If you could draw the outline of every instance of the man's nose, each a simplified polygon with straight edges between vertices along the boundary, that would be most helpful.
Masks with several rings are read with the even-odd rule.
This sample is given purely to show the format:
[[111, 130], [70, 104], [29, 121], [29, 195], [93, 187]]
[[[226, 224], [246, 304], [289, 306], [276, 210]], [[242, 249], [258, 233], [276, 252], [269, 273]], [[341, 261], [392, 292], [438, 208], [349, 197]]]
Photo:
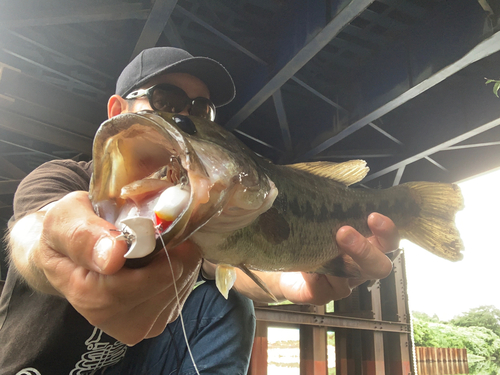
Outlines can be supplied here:
[[178, 112], [178, 114], [185, 115], [185, 116], [189, 116], [190, 114], [191, 104], [189, 104], [180, 112]]

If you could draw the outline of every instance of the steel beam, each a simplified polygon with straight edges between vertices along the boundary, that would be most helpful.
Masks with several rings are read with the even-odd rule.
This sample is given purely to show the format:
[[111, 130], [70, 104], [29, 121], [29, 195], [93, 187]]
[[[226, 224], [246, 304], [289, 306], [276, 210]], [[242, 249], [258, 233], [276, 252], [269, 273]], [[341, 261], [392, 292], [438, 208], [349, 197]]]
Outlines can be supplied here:
[[163, 32], [165, 36], [173, 47], [180, 48], [185, 50], [186, 48], [184, 41], [180, 35], [174, 22], [172, 18], [170, 18], [167, 23], [165, 28]]
[[249, 367], [247, 375], [267, 375], [268, 355], [268, 323], [261, 321], [257, 321], [256, 324], [255, 335], [254, 339]]
[[60, 71], [51, 68], [45, 65], [24, 56], [9, 49], [5, 48], [1, 48], [2, 51], [10, 55], [37, 67], [49, 73], [54, 74], [74, 83], [83, 88], [96, 93], [100, 94], [104, 96], [108, 93], [87, 83], [81, 80], [66, 74], [60, 72]]
[[130, 60], [137, 56], [139, 53], [145, 49], [150, 48], [155, 46], [167, 23], [177, 3], [177, 0], [156, 0], [153, 5], [140, 36], [136, 44]]
[[[301, 80], [294, 76], [291, 79], [321, 99], [335, 108], [344, 112], [348, 114], [348, 111], [335, 102], [328, 98], [324, 95]], [[403, 146], [403, 143], [393, 136], [371, 122], [367, 125], [369, 125], [374, 129], [388, 138], [399, 145]]]
[[92, 139], [98, 129], [99, 123], [94, 124], [80, 119], [79, 118], [57, 110], [46, 107], [25, 99], [15, 96], [11, 96], [12, 102], [6, 101], [0, 101], [0, 108], [5, 108], [12, 112], [21, 113], [25, 116], [60, 127], [62, 129], [88, 137]]
[[146, 19], [150, 10], [144, 10], [141, 3], [122, 3], [114, 5], [99, 5], [93, 4], [90, 6], [83, 1], [71, 4], [71, 6], [60, 6], [60, 4], [42, 2], [35, 0], [18, 0], [9, 4], [8, 2], [2, 4], [2, 11], [0, 14], [0, 28], [13, 28], [11, 29], [30, 27], [91, 22], [124, 20], [133, 19]]
[[394, 142], [401, 146], [404, 146], [403, 142], [402, 142], [398, 139], [382, 129], [371, 122], [368, 125], [370, 126], [377, 131]]
[[376, 320], [372, 320], [337, 316], [329, 314], [321, 315], [311, 313], [295, 312], [275, 309], [264, 307], [256, 307], [255, 310], [257, 320], [269, 322], [275, 322], [293, 324], [313, 325], [317, 326], [337, 328], [344, 328], [384, 332], [409, 333], [410, 328], [408, 324], [404, 323]]
[[281, 93], [281, 90], [277, 90], [273, 95], [274, 103], [279, 123], [284, 144], [287, 152], [290, 152], [292, 149], [292, 142], [285, 109]]
[[447, 172], [448, 170], [442, 165], [433, 159], [427, 156], [427, 157], [423, 158], [428, 161], [435, 166], [443, 171]]
[[337, 109], [345, 112], [349, 112], [348, 111], [335, 102], [330, 99], [303, 81], [294, 76], [295, 77], [291, 77], [292, 80], [297, 83], [301, 86], [315, 95], [320, 98], [327, 103]]
[[[387, 341], [390, 353], [392, 358], [388, 360], [395, 373], [406, 374], [411, 374], [411, 365], [412, 359], [410, 354], [413, 343], [409, 332], [405, 333], [401, 332], [400, 334], [393, 336], [398, 339], [388, 340]], [[404, 254], [400, 253], [393, 262], [393, 273], [396, 296], [397, 314], [398, 320], [403, 323], [410, 325], [410, 313], [408, 310], [408, 304], [407, 287], [404, 262]]]
[[401, 166], [397, 171], [393, 184], [393, 186], [399, 185], [405, 169], [405, 166]]
[[217, 36], [241, 52], [260, 64], [267, 66], [268, 64], [257, 56], [224, 34], [220, 32], [216, 29], [192, 13], [180, 6], [178, 4], [174, 10], [181, 12], [180, 13], [184, 16], [190, 19], [194, 22], [198, 24]]
[[14, 194], [21, 180], [9, 180], [5, 181], [0, 181], [0, 195], [9, 195]]
[[38, 154], [46, 156], [50, 158], [50, 160], [55, 159], [62, 159], [62, 158], [45, 152], [28, 147], [20, 145], [16, 143], [7, 141], [3, 139], [0, 139], [0, 142], [3, 143], [19, 148], [29, 151], [29, 153], [25, 152], [21, 153], [12, 153], [14, 152], [7, 153], [3, 153], [3, 155], [20, 155], [22, 156], [34, 154]]
[[90, 156], [92, 153], [92, 138], [87, 137], [70, 132], [39, 121], [35, 120], [1, 109], [0, 110], [0, 128], [2, 128], [24, 136], [42, 141], [51, 144], [78, 151]]
[[294, 56], [285, 65], [280, 71], [271, 78], [267, 84], [266, 84], [226, 123], [225, 127], [229, 130], [234, 130], [252, 113], [294, 75], [326, 45], [348, 24], [355, 18], [368, 6], [374, 1], [372, 0], [353, 0], [343, 9]]
[[497, 142], [490, 142], [478, 143], [463, 145], [453, 146], [447, 147], [444, 151], [454, 150], [461, 149], [477, 148], [482, 147], [487, 147], [500, 145], [500, 141], [495, 141]]
[[36, 79], [26, 75], [13, 68], [0, 63], [0, 95], [11, 98], [21, 98], [31, 103], [35, 103], [40, 106], [49, 108], [55, 111], [60, 111], [80, 119], [84, 122], [99, 125], [106, 117], [106, 109], [104, 105], [93, 102], [81, 96], [61, 90], [59, 87]]
[[[364, 365], [366, 374], [381, 375], [385, 375], [384, 356], [384, 344], [383, 333], [379, 332], [373, 332], [365, 344], [369, 347], [367, 355], [370, 359], [364, 360]], [[380, 288], [380, 282], [378, 279], [371, 288], [370, 296], [373, 315], [375, 319], [382, 319], [382, 306]]]
[[91, 66], [85, 63], [51, 48], [45, 45], [12, 30], [7, 30], [6, 32], [16, 37], [49, 53], [57, 56], [65, 60], [67, 65], [75, 65], [80, 66], [98, 75], [114, 81], [116, 78]]
[[327, 328], [323, 327], [309, 326], [305, 325], [300, 327], [300, 338], [299, 342], [300, 346], [300, 375], [327, 375], [328, 371], [327, 354]]
[[260, 144], [268, 148], [272, 149], [281, 153], [283, 153], [283, 151], [279, 149], [274, 146], [269, 144], [250, 135], [236, 129], [235, 132], [241, 135], [246, 138], [250, 139], [255, 142]]
[[19, 168], [8, 160], [1, 156], [0, 157], [0, 172], [2, 176], [6, 176], [11, 179], [23, 179], [27, 174], [26, 172]]
[[464, 133], [447, 141], [418, 153], [412, 156], [392, 165], [367, 176], [363, 181], [365, 183], [405, 166], [442, 150], [448, 149], [456, 144], [466, 140], [500, 125], [500, 118], [498, 118], [474, 129]]

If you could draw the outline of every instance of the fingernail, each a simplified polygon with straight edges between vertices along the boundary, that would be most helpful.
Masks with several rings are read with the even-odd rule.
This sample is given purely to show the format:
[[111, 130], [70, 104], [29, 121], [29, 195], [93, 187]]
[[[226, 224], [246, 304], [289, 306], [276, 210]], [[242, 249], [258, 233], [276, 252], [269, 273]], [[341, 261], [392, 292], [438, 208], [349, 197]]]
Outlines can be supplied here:
[[344, 244], [349, 246], [354, 244], [357, 239], [357, 235], [351, 230], [345, 236], [342, 241]]
[[382, 227], [384, 223], [384, 219], [381, 216], [377, 215], [372, 215], [372, 225], [377, 228], [381, 228]]
[[97, 241], [94, 247], [93, 260], [97, 267], [101, 270], [105, 269], [109, 261], [111, 251], [114, 245], [114, 238], [104, 235]]

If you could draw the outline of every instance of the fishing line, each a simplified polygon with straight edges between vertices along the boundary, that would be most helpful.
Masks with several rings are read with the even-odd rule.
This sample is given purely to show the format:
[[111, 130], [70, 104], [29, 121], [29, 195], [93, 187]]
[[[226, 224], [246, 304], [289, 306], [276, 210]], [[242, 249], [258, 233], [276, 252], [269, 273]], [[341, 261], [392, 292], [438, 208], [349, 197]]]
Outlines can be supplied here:
[[188, 352], [197, 375], [200, 375], [191, 350], [190, 346], [188, 342], [187, 334], [185, 328], [180, 301], [175, 279], [172, 265], [167, 249], [160, 232], [157, 227], [156, 229], [166, 254], [169, 264], [171, 272], [173, 279], [173, 284], [176, 296], [179, 313], [180, 320], [183, 333]]

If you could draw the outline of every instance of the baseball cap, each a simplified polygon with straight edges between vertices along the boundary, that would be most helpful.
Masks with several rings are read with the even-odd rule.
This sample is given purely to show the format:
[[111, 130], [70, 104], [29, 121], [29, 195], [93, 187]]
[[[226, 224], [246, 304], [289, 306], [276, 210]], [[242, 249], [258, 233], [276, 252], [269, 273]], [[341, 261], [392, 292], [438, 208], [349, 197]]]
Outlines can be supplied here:
[[123, 97], [144, 85], [147, 81], [156, 76], [168, 73], [185, 73], [193, 75], [205, 83], [209, 90], [211, 100], [217, 107], [222, 106], [230, 102], [235, 97], [235, 88], [233, 80], [229, 73], [219, 62], [207, 57], [195, 57], [184, 50], [172, 47], [156, 47], [143, 50], [124, 68], [117, 81], [115, 93]]

